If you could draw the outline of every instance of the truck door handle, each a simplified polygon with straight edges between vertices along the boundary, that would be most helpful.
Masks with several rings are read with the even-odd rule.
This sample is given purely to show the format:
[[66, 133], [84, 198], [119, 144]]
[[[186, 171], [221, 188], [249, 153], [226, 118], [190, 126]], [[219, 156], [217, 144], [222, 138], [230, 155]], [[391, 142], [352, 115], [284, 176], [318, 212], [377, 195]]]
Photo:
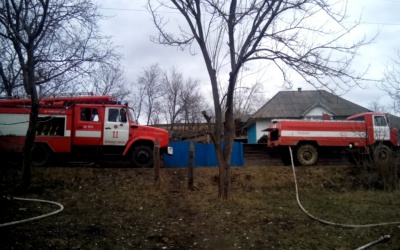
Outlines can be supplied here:
[[112, 128], [111, 127], [107, 127], [104, 129], [108, 130]]

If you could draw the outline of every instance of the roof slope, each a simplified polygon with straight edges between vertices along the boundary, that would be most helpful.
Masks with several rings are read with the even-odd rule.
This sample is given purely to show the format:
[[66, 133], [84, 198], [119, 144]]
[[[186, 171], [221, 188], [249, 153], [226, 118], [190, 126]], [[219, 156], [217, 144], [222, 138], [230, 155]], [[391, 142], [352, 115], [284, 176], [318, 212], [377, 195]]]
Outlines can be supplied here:
[[352, 115], [370, 111], [365, 108], [340, 97], [323, 90], [299, 90], [297, 91], [280, 91], [270, 100], [250, 117], [254, 119], [259, 118], [301, 118], [314, 107], [321, 107], [329, 111], [335, 116], [341, 116], [346, 117]]

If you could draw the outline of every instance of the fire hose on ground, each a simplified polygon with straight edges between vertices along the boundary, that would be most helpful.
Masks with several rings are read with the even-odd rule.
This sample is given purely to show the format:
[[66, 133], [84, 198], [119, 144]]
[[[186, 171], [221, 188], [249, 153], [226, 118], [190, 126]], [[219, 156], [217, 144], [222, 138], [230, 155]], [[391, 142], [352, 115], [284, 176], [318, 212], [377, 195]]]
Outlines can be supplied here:
[[[359, 225], [347, 224], [336, 223], [318, 218], [307, 211], [302, 205], [300, 201], [298, 189], [297, 179], [294, 165], [292, 149], [290, 146], [289, 149], [291, 159], [291, 163], [293, 174], [295, 184], [296, 200], [298, 205], [304, 213], [308, 215], [311, 218], [324, 224], [335, 226], [337, 226], [347, 228], [361, 228], [379, 226], [389, 225], [400, 224], [400, 220], [399, 222], [386, 222], [382, 223], [364, 224]], [[390, 239], [390, 235], [385, 235], [380, 237], [380, 238], [365, 245], [356, 249], [357, 250], [361, 250], [376, 244], [386, 241]]]
[[23, 198], [13, 197], [14, 200], [29, 201], [39, 202], [52, 204], [57, 206], [60, 208], [52, 212], [38, 216], [26, 219], [16, 221], [0, 224], [0, 227], [4, 227], [8, 226], [15, 225], [27, 222], [44, 218], [54, 215], [63, 211], [64, 207], [59, 203], [52, 201], [37, 199]]

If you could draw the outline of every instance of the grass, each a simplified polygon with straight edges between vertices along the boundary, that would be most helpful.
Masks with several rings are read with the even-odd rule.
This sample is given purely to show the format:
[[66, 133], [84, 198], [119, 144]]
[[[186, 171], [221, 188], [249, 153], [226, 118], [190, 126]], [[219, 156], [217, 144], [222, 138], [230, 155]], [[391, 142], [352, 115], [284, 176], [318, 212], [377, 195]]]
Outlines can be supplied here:
[[[187, 169], [162, 169], [160, 186], [153, 185], [153, 169], [77, 167], [52, 167], [35, 169], [32, 190], [23, 197], [57, 201], [64, 205], [64, 211], [52, 217], [10, 227], [0, 228], [0, 248], [5, 249], [354, 249], [387, 234], [393, 236], [390, 241], [378, 245], [373, 249], [400, 249], [400, 224], [365, 228], [347, 228], [325, 225], [310, 218], [296, 204], [294, 183], [291, 167], [255, 167], [233, 168], [231, 198], [228, 202], [217, 199], [217, 168], [196, 168], [194, 177], [195, 191], [187, 190]], [[361, 224], [400, 221], [400, 206], [399, 191], [387, 192], [371, 190], [354, 189], [348, 166], [296, 167], [301, 202], [306, 209], [314, 215], [333, 222], [348, 224]], [[38, 204], [19, 201], [2, 201], [6, 204], [1, 211], [0, 222], [27, 217], [56, 209], [50, 205]], [[2, 174], [16, 178], [15, 169], [9, 169]], [[15, 180], [6, 179], [14, 184]]]

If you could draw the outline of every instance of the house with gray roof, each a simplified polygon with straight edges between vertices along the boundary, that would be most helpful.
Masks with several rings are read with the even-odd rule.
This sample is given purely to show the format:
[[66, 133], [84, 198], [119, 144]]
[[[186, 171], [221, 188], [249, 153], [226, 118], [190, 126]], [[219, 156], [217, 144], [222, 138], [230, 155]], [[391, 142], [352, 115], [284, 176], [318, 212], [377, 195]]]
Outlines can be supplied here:
[[268, 127], [274, 119], [298, 119], [321, 120], [324, 114], [330, 115], [331, 119], [341, 120], [356, 114], [370, 111], [368, 109], [358, 105], [324, 90], [303, 90], [300, 88], [296, 91], [280, 91], [249, 118], [247, 125], [247, 139], [248, 143], [256, 143], [262, 136], [267, 134], [267, 132], [261, 131]]

